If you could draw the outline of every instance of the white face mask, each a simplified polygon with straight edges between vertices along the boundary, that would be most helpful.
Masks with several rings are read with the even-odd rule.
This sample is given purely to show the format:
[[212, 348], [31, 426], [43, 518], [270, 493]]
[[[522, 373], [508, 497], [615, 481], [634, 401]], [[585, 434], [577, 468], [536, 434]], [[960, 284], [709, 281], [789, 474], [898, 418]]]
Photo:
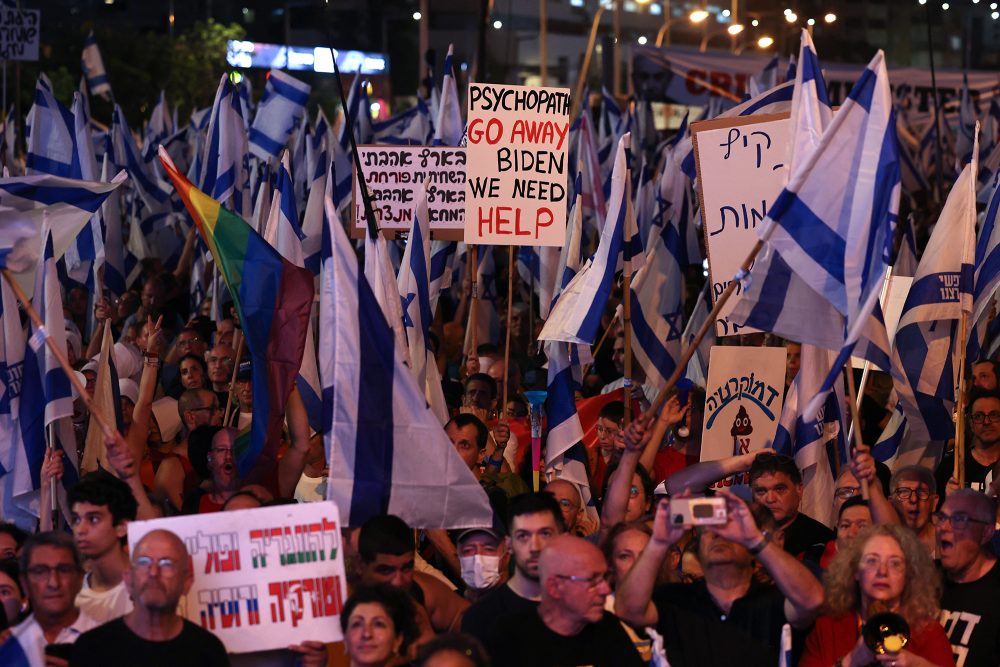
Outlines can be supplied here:
[[474, 556], [460, 556], [461, 575], [464, 582], [472, 588], [482, 590], [496, 585], [500, 579], [499, 564], [500, 556], [474, 555]]

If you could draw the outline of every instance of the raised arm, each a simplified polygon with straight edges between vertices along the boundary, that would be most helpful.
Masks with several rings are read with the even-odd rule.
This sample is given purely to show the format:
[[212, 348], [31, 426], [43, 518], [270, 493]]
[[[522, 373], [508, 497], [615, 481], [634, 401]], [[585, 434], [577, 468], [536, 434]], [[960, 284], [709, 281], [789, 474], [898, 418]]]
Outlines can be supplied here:
[[[690, 409], [690, 401], [682, 408], [676, 395], [667, 400], [653, 426], [651, 438], [642, 453], [639, 463], [652, 474], [656, 457], [669, 429], [675, 425], [682, 422]], [[657, 483], [662, 480], [653, 480]]]
[[291, 498], [305, 467], [309, 444], [310, 430], [307, 413], [304, 404], [297, 388], [293, 386], [286, 408], [286, 418], [292, 445], [278, 463], [278, 484], [280, 497]]
[[600, 531], [598, 535], [598, 545], [603, 544], [612, 527], [624, 520], [630, 495], [630, 487], [641, 456], [651, 439], [654, 430], [635, 419], [628, 426], [622, 436], [624, 440], [624, 449], [618, 465], [609, 481], [602, 508]]
[[141, 481], [138, 472], [138, 465], [132, 455], [127, 442], [117, 431], [113, 431], [110, 435], [106, 436], [105, 442], [109, 465], [116, 475], [128, 485], [138, 505], [136, 520], [145, 520], [162, 516], [162, 512], [151, 502]]
[[671, 496], [688, 489], [695, 493], [699, 493], [715, 483], [735, 474], [749, 471], [750, 467], [757, 455], [766, 452], [773, 452], [773, 449], [762, 449], [744, 454], [712, 461], [704, 461], [685, 468], [671, 475], [666, 481], [667, 489]]
[[142, 373], [139, 386], [138, 399], [134, 407], [132, 423], [127, 436], [128, 445], [133, 457], [137, 461], [141, 461], [145, 455], [152, 416], [151, 408], [157, 385], [159, 368], [161, 363], [160, 354], [163, 348], [162, 332], [161, 328], [163, 317], [161, 316], [154, 325], [151, 317], [147, 317], [147, 340]]

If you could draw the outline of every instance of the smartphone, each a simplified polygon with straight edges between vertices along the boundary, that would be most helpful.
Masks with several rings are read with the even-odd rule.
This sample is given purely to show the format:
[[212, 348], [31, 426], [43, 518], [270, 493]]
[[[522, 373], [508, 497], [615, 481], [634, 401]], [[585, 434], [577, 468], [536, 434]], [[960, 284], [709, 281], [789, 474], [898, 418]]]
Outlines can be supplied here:
[[707, 526], [726, 524], [728, 517], [725, 499], [720, 497], [699, 497], [695, 498], [671, 498], [669, 506], [670, 523], [674, 525]]

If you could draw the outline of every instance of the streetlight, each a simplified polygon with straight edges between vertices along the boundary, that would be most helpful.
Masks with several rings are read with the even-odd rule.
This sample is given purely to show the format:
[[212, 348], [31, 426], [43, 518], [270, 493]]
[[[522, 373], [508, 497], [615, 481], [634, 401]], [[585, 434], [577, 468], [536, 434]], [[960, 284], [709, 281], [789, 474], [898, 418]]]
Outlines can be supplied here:
[[413, 12], [412, 16], [413, 20], [417, 21], [421, 21], [422, 16], [421, 12], [417, 11]]
[[744, 30], [744, 26], [738, 23], [729, 26], [726, 30], [732, 36], [736, 36]]
[[757, 42], [757, 46], [762, 49], [768, 48], [774, 44], [774, 39], [769, 36], [762, 36]]
[[498, 19], [493, 22], [493, 28], [498, 30], [502, 28], [503, 25], [501, 20]]
[[637, 41], [639, 45], [644, 45], [646, 44], [648, 40], [647, 40], [646, 36], [642, 35], [638, 37]]
[[785, 20], [789, 23], [794, 23], [798, 20], [797, 14], [789, 10], [785, 15]]
[[708, 18], [709, 12], [702, 9], [694, 10], [689, 14], [689, 19], [691, 22], [696, 24], [701, 22]]
[[834, 23], [837, 19], [837, 15], [831, 12], [832, 13], [828, 13], [824, 16], [824, 20], [827, 24], [831, 24]]
[[702, 40], [699, 48], [699, 52], [705, 52], [707, 49], [707, 45], [712, 38], [721, 35], [728, 34], [731, 36], [736, 36], [744, 30], [744, 26], [741, 24], [732, 24], [726, 28], [706, 33]]
[[[669, 28], [675, 24], [688, 20], [695, 24], [702, 22], [710, 15], [706, 10], [694, 10], [687, 16], [676, 17], [666, 20], [661, 26], [657, 34], [655, 43], [657, 47], [662, 46], [665, 37], [669, 38]], [[669, 39], [666, 40], [669, 46]]]

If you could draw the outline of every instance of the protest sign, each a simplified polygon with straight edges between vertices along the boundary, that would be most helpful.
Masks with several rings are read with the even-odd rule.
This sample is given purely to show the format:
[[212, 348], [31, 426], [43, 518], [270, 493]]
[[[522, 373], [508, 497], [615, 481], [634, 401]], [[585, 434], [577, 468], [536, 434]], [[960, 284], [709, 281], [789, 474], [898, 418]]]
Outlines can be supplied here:
[[[698, 186], [709, 267], [713, 305], [726, 288], [749, 254], [758, 239], [756, 228], [764, 221], [768, 208], [781, 192], [787, 180], [786, 162], [790, 127], [787, 114], [715, 119], [691, 124], [698, 177]], [[742, 285], [737, 284], [735, 291], [723, 308], [716, 323], [716, 332], [719, 337], [757, 331], [727, 318], [742, 294]]]
[[131, 522], [128, 529], [130, 552], [134, 554], [137, 542], [151, 530], [164, 529], [178, 535], [186, 544], [195, 581], [178, 611], [187, 619], [214, 633], [225, 644], [227, 651], [237, 653], [280, 648], [306, 640], [333, 642], [343, 639], [338, 618], [347, 595], [337, 504], [328, 501]]
[[505, 245], [560, 246], [565, 242], [568, 170], [567, 144], [569, 129], [570, 94], [568, 89], [481, 84], [469, 85], [469, 102], [467, 128], [468, 160], [466, 194], [465, 243]]
[[[701, 461], [717, 460], [754, 451], [770, 445], [775, 436], [782, 408], [787, 354], [784, 347], [759, 347], [713, 346], [711, 350], [706, 396], [701, 452]], [[748, 478], [742, 473], [721, 481], [714, 486], [720, 488], [748, 483]]]
[[5, 6], [0, 8], [0, 60], [38, 61], [38, 55], [40, 30], [40, 10], [23, 10]]
[[[464, 227], [466, 188], [466, 149], [462, 147], [390, 146], [361, 145], [358, 149], [361, 166], [369, 192], [378, 227], [382, 232], [408, 232], [412, 225], [412, 218], [422, 185], [427, 182], [429, 224], [433, 237], [449, 240], [461, 240]], [[361, 238], [367, 228], [366, 215], [355, 166], [353, 184], [354, 236]]]

